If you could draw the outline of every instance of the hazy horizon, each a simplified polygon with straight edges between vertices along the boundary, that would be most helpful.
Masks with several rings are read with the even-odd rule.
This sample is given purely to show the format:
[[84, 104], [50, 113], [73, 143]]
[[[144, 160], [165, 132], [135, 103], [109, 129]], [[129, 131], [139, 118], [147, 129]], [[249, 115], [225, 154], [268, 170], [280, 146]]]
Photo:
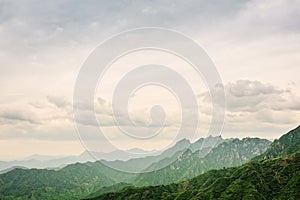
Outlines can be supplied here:
[[[26, 155], [22, 157], [11, 158], [5, 159], [1, 159], [1, 161], [7, 161], [5, 162], [20, 160], [27, 160], [31, 157], [38, 156], [49, 156], [50, 158], [46, 160], [49, 160], [58, 158], [62, 158], [70, 156], [79, 156], [84, 153], [90, 151], [86, 149], [82, 149], [84, 150], [78, 154], [40, 154], [38, 153]], [[148, 152], [155, 151], [157, 151], [157, 149], [149, 149], [137, 148], [134, 148], [130, 149], [126, 149], [123, 151], [129, 151], [135, 149], [136, 149]], [[246, 138], [258, 138], [256, 137], [248, 137], [250, 136], [244, 137], [240, 137], [242, 138], [236, 137], [223, 137], [221, 134], [220, 136], [224, 139], [241, 139], [239, 140]], [[276, 139], [277, 139], [291, 130], [289, 128], [289, 130], [280, 135], [278, 138], [259, 138], [262, 139], [266, 139], [272, 142], [273, 141]], [[191, 141], [187, 139], [185, 138], [181, 140], [183, 140], [185, 139], [189, 141], [191, 144], [194, 143], [200, 139], [204, 138], [202, 137], [200, 138], [198, 138], [193, 141]], [[98, 153], [111, 153], [119, 150], [114, 150], [112, 151], [102, 151]], [[205, 138], [210, 137], [211, 137], [211, 135], [210, 135]], [[148, 155], [146, 153], [145, 157], [150, 155]], [[295, 126], [294, 128], [296, 128]], [[177, 142], [179, 142], [178, 140]], [[54, 158], [51, 158], [52, 157]]]

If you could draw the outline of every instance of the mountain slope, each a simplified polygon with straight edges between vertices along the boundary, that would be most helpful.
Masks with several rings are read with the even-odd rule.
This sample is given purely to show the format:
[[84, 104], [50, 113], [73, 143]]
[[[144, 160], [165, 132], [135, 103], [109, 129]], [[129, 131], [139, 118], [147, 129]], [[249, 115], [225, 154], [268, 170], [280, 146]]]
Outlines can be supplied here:
[[[71, 199], [82, 198], [92, 193], [106, 191], [121, 189], [124, 185], [114, 185], [121, 182], [130, 183], [136, 178], [136, 174], [130, 174], [112, 169], [100, 162], [95, 162], [93, 163], [90, 162], [81, 164], [79, 163], [69, 165], [59, 170], [33, 169], [14, 169], [11, 171], [0, 175], [0, 199], [15, 199], [19, 198], [24, 199]], [[143, 162], [150, 165], [155, 161], [159, 161], [169, 156], [177, 155], [178, 151], [187, 149], [192, 144], [187, 140], [181, 140], [172, 147], [164, 152], [160, 155], [138, 159], [132, 159], [128, 161], [115, 161], [114, 163], [124, 164], [127, 167], [134, 167]]]
[[103, 163], [108, 166], [112, 167], [112, 168], [128, 172], [137, 173], [142, 171], [155, 162], [158, 162], [163, 159], [169, 157], [171, 157], [176, 154], [180, 151], [187, 149], [191, 144], [188, 139], [185, 139], [178, 141], [175, 145], [161, 153], [160, 155], [143, 157], [144, 158], [134, 158], [126, 161], [118, 160], [114, 161], [110, 161], [102, 160]]
[[118, 191], [122, 190], [123, 188], [132, 186], [131, 184], [120, 182], [122, 183], [118, 183], [111, 186], [105, 186], [101, 188], [95, 192], [91, 194], [90, 194], [85, 198], [87, 199], [96, 197], [106, 193]]
[[299, 153], [284, 157], [259, 161], [253, 161], [238, 167], [219, 170], [213, 170], [190, 180], [176, 184], [153, 186], [138, 188], [130, 187], [115, 193], [108, 193], [92, 199], [97, 200], [104, 200], [109, 199], [113, 200], [130, 199], [134, 200], [151, 199], [196, 199], [201, 200], [218, 199], [222, 200], [241, 199], [300, 199], [300, 153]]
[[[112, 186], [121, 182], [132, 183], [136, 185], [144, 185], [166, 183], [184, 180], [194, 177], [210, 169], [238, 165], [247, 161], [247, 160], [260, 153], [268, 146], [270, 142], [265, 140], [247, 138], [242, 140], [236, 139], [221, 143], [203, 158], [203, 154], [200, 150], [193, 152], [190, 150], [185, 150], [187, 144], [190, 144], [186, 141], [181, 141], [175, 149], [179, 150], [183, 149], [182, 153], [173, 155], [175, 162], [166, 168], [153, 172], [140, 175], [136, 178], [137, 174], [129, 174], [111, 169], [100, 162], [68, 165], [67, 167], [56, 171], [52, 170], [40, 170], [34, 169], [26, 170], [16, 169], [4, 174], [0, 175], [0, 199], [15, 199], [19, 198], [26, 199], [71, 199], [82, 198], [94, 192], [113, 191], [121, 189], [124, 186]], [[174, 150], [169, 150], [166, 154], [171, 156], [170, 152], [174, 152]]]
[[278, 139], [274, 140], [274, 141], [269, 147], [266, 151], [266, 152], [259, 156], [254, 158], [256, 160], [267, 158], [273, 158], [282, 155], [288, 155], [300, 149], [300, 126], [298, 126], [298, 127], [290, 131], [282, 136]]
[[151, 153], [150, 151], [146, 151], [139, 149], [131, 149], [127, 151], [118, 150], [106, 153], [102, 152], [92, 152], [84, 151], [82, 154], [74, 156], [54, 156], [40, 155], [36, 154], [21, 160], [7, 161], [0, 161], [0, 171], [4, 171], [18, 167], [25, 168], [52, 169], [61, 168], [67, 165], [77, 163], [77, 162], [84, 163], [90, 161], [95, 161], [95, 159], [101, 160], [103, 159], [108, 161], [121, 160], [125, 161], [126, 160], [143, 157], [145, 155], [142, 153]]
[[214, 136], [216, 137], [209, 135], [211, 136], [209, 136], [205, 138], [201, 138], [196, 141], [190, 145], [189, 149], [193, 152], [203, 149], [210, 149], [216, 147], [220, 144], [229, 140], [224, 139], [220, 136]]
[[[113, 168], [129, 172], [137, 173], [143, 170], [153, 163], [161, 160], [168, 157], [171, 157], [177, 153], [177, 152], [185, 150], [190, 147], [193, 150], [197, 150], [201, 148], [213, 147], [216, 142], [220, 143], [224, 140], [222, 138], [214, 137], [209, 137], [205, 138], [201, 138], [196, 142], [191, 144], [188, 140], [184, 139], [178, 142], [172, 147], [166, 150], [159, 155], [153, 151], [145, 151], [141, 149], [132, 149], [125, 151], [118, 150], [106, 153], [100, 152], [92, 152], [85, 151], [81, 154], [77, 156], [61, 156], [33, 155], [21, 160], [7, 161], [0, 161], [0, 173], [6, 172], [12, 169], [17, 168], [25, 168], [52, 169], [56, 169], [64, 167], [70, 164], [73, 164], [78, 162], [83, 163], [90, 161], [95, 161], [94, 156], [98, 159], [103, 161], [104, 164]], [[147, 158], [144, 154], [148, 154]]]
[[255, 138], [246, 138], [241, 140], [235, 139], [221, 143], [217, 147], [213, 148], [204, 158], [201, 151], [197, 151], [193, 153], [191, 150], [187, 150], [177, 156], [175, 162], [164, 168], [151, 172], [138, 175], [138, 176], [135, 182], [136, 185], [152, 185], [167, 184], [180, 181], [189, 179], [201, 174], [211, 169], [218, 169], [226, 167], [238, 166], [247, 162], [256, 156], [264, 152], [270, 144], [271, 142], [267, 140], [263, 139]]
[[[136, 173], [139, 172], [152, 171], [155, 169], [159, 169], [175, 161], [180, 154], [190, 148], [193, 152], [198, 151], [202, 153], [202, 157], [206, 155], [211, 149], [215, 147], [219, 144], [227, 141], [219, 137], [210, 136], [206, 138], [201, 138], [194, 143], [190, 143], [190, 141], [186, 139], [183, 139], [177, 142], [175, 145], [161, 153], [161, 155], [149, 156], [142, 158], [135, 158], [125, 161], [118, 160], [114, 161], [107, 161], [103, 160], [102, 162], [106, 165], [119, 170]], [[152, 163], [160, 163], [155, 165]]]
[[[121, 182], [130, 183], [136, 178], [136, 174], [130, 174], [112, 169], [100, 162], [95, 162], [93, 163], [89, 162], [82, 164], [78, 163], [69, 165], [59, 170], [33, 169], [14, 169], [11, 171], [0, 175], [0, 199], [15, 199], [19, 198], [24, 199], [72, 199], [81, 198], [95, 192], [109, 191], [114, 190], [121, 189], [124, 185], [115, 185]], [[186, 150], [191, 144], [188, 140], [185, 139], [180, 141], [170, 148], [165, 151], [160, 155], [143, 158], [132, 159], [127, 161], [111, 161], [113, 163], [133, 169], [136, 167], [143, 169], [143, 164], [146, 166], [150, 165], [154, 162], [158, 162], [162, 159], [176, 155], [182, 150]], [[136, 149], [132, 149], [135, 151], [140, 151]]]
[[75, 199], [82, 198], [92, 193], [105, 186], [109, 186], [121, 181], [130, 182], [134, 177], [134, 175], [124, 173], [110, 169], [99, 162], [93, 163], [88, 163], [83, 164], [79, 163], [70, 165], [57, 171], [53, 170], [39, 169], [15, 169], [7, 173], [0, 175], [0, 200], [13, 199]]

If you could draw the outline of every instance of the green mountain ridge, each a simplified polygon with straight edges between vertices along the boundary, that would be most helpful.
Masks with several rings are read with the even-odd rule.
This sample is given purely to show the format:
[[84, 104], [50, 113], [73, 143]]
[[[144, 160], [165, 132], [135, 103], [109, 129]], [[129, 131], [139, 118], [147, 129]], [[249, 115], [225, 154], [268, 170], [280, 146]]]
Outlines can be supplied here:
[[262, 154], [254, 158], [254, 160], [258, 160], [268, 158], [274, 158], [278, 156], [284, 155], [288, 155], [300, 149], [300, 126], [298, 126], [298, 127], [290, 131], [282, 136], [278, 139], [274, 140], [267, 150]]
[[[164, 168], [150, 172], [139, 174], [132, 174], [118, 171], [108, 167], [100, 162], [80, 163], [69, 165], [59, 170], [15, 169], [7, 173], [0, 174], [0, 199], [78, 199], [83, 198], [106, 199], [202, 199], [246, 199], [284, 199], [287, 195], [293, 199], [298, 199], [295, 195], [298, 191], [299, 181], [299, 174], [297, 170], [299, 163], [299, 153], [290, 155], [298, 150], [299, 127], [272, 142], [264, 139], [256, 138], [232, 139], [221, 139], [214, 148], [209, 142], [207, 147], [199, 140], [187, 147], [188, 141], [183, 140], [174, 154], [174, 149], [159, 161], [153, 163], [148, 167], [160, 167], [174, 159], [170, 165]], [[278, 152], [273, 156], [266, 156], [268, 152]], [[279, 193], [273, 191], [272, 186], [278, 189]], [[291, 175], [284, 173], [286, 169]]]
[[[14, 169], [6, 173], [0, 174], [0, 200], [15, 199], [78, 199], [83, 198], [94, 192], [100, 192], [106, 187], [113, 188], [117, 191], [115, 184], [119, 184], [120, 182], [133, 183], [137, 175], [115, 170], [107, 166], [99, 161], [96, 162], [78, 163], [69, 165], [59, 170], [43, 169]], [[150, 157], [150, 165], [153, 159], [158, 162], [168, 156], [174, 156], [180, 150], [184, 150], [191, 146], [191, 143], [187, 140], [181, 140], [171, 148], [166, 150], [163, 154], [156, 157], [154, 156]], [[127, 167], [134, 166], [141, 162], [145, 162], [147, 158], [129, 160]], [[214, 138], [210, 137], [211, 145]], [[126, 161], [121, 161], [120, 164], [126, 163]]]
[[[200, 150], [203, 154], [203, 156], [207, 154], [211, 149], [217, 146], [217, 145], [226, 141], [228, 141], [219, 136], [214, 137], [209, 135], [207, 138], [201, 138], [193, 143], [186, 139], [183, 139], [177, 142], [176, 144], [162, 152], [160, 155], [152, 156], [148, 156], [141, 158], [134, 158], [126, 161], [118, 160], [112, 161], [108, 161], [102, 160], [101, 162], [106, 165], [115, 169], [122, 171], [128, 172], [139, 173], [147, 171], [151, 171], [155, 169], [159, 169], [170, 164], [175, 161], [178, 156], [183, 152], [188, 149], [190, 149], [194, 152]], [[154, 165], [154, 163], [159, 163], [158, 165]], [[162, 162], [160, 161], [165, 160]]]
[[59, 170], [35, 169], [15, 169], [9, 172], [0, 175], [0, 200], [21, 199], [79, 199], [84, 197], [100, 188], [113, 185], [121, 181], [126, 182], [130, 182], [136, 177], [132, 174], [120, 173], [119, 172], [107, 167], [99, 162], [93, 163], [89, 162], [84, 164], [80, 163], [69, 165]]
[[125, 188], [119, 192], [107, 193], [95, 198], [91, 198], [94, 200], [104, 200], [108, 199], [113, 200], [129, 199], [134, 200], [153, 199], [157, 200], [160, 199], [169, 200], [174, 199], [178, 200], [182, 199], [201, 200], [213, 200], [250, 199], [248, 200], [262, 199], [266, 200], [271, 199], [288, 199], [295, 200], [300, 199], [300, 152], [299, 152], [292, 155], [283, 157], [258, 161], [252, 161], [239, 167], [217, 170], [212, 170], [204, 174], [187, 181], [179, 183], [175, 183], [168, 185], [150, 186], [138, 188], [132, 187]]
[[[232, 139], [224, 141], [219, 143], [219, 145], [211, 150], [208, 148], [200, 150], [194, 152], [189, 149], [180, 152], [174, 156], [176, 161], [169, 166], [163, 169], [148, 173], [141, 174], [137, 176], [136, 180], [132, 183], [137, 186], [153, 185], [166, 184], [180, 181], [189, 179], [194, 177], [208, 170], [212, 169], [223, 168], [225, 164], [225, 166], [232, 166], [239, 165], [248, 161], [253, 157], [265, 151], [271, 142], [267, 140], [256, 138], [245, 138], [241, 140], [237, 139]], [[169, 163], [169, 157], [157, 163], [152, 164], [155, 165], [159, 165], [164, 162]], [[118, 192], [123, 187], [116, 187]], [[99, 193], [103, 193], [102, 187], [99, 191]], [[204, 153], [202, 151], [210, 151]], [[217, 163], [214, 158], [217, 158]], [[206, 154], [207, 158], [204, 158]], [[174, 160], [174, 158], [170, 159]]]
[[[299, 136], [299, 126], [273, 142], [264, 153], [256, 157], [251, 161], [241, 166], [235, 167], [211, 170], [194, 178], [178, 183], [172, 183], [168, 185], [146, 186], [138, 188], [134, 187], [123, 188], [122, 191], [107, 193], [91, 199], [97, 200], [108, 199], [114, 200], [123, 199], [178, 199], [196, 199], [201, 200], [218, 199], [222, 200], [231, 199], [262, 199], [266, 200], [271, 199], [286, 200], [284, 199], [296, 200], [300, 199], [300, 159]], [[244, 142], [245, 147], [249, 146], [250, 142]], [[235, 142], [239, 140], [234, 139], [232, 144], [236, 145]], [[218, 146], [226, 146], [226, 143], [223, 143]], [[186, 153], [191, 156], [191, 151]], [[250, 140], [248, 137], [242, 140]], [[212, 151], [213, 154], [217, 148]]]
[[211, 169], [219, 169], [224, 167], [228, 167], [237, 166], [245, 163], [249, 161], [254, 157], [259, 155], [265, 151], [271, 143], [270, 141], [264, 139], [254, 138], [245, 138], [241, 140], [237, 139], [229, 140], [225, 142], [221, 143], [216, 147], [211, 150], [208, 154], [203, 157], [203, 153], [200, 151], [193, 152], [189, 149], [178, 155], [175, 162], [166, 167], [162, 169], [147, 173], [138, 175], [138, 176], [135, 182], [136, 185], [152, 185], [167, 184], [180, 181], [189, 179], [201, 174]]
[[93, 193], [92, 193], [85, 197], [85, 199], [95, 198], [96, 197], [106, 193], [112, 192], [119, 191], [126, 187], [130, 187], [134, 185], [132, 185], [127, 183], [120, 182], [122, 183], [118, 183], [110, 186], [105, 186]]

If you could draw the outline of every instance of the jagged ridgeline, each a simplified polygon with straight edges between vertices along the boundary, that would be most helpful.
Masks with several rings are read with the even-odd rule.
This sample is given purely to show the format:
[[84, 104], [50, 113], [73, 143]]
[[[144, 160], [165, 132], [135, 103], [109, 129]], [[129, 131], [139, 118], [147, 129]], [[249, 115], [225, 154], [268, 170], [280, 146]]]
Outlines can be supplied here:
[[300, 150], [300, 126], [298, 126], [298, 127], [290, 131], [278, 139], [274, 140], [274, 141], [269, 147], [266, 152], [265, 152], [259, 156], [258, 156], [253, 159], [257, 160], [269, 158], [274, 158], [283, 155], [288, 155], [297, 151]]
[[[170, 165], [162, 169], [158, 170], [148, 173], [138, 175], [137, 179], [134, 181], [138, 185], [151, 185], [166, 184], [180, 181], [189, 179], [201, 174], [211, 169], [220, 169], [226, 167], [238, 166], [250, 160], [254, 157], [264, 152], [270, 144], [271, 142], [267, 140], [256, 138], [246, 138], [241, 140], [235, 139], [225, 141], [214, 148], [206, 155], [203, 157], [202, 151], [193, 152], [189, 149], [178, 155], [176, 161]], [[154, 163], [151, 167], [154, 165], [158, 165], [161, 163]]]
[[[267, 140], [257, 138], [231, 139], [224, 140], [220, 137], [208, 137], [205, 143], [203, 138], [191, 144], [188, 140], [179, 141], [176, 145], [167, 150], [160, 155], [142, 158], [136, 158], [126, 161], [106, 161], [113, 164], [122, 165], [127, 169], [137, 169], [147, 171], [155, 171], [139, 174], [131, 174], [112, 169], [100, 162], [92, 162], [72, 164], [58, 170], [36, 169], [16, 169], [0, 175], [0, 199], [80, 199], [84, 198], [105, 199], [211, 199], [247, 199], [285, 199], [286, 195], [292, 199], [300, 199], [294, 194], [299, 193], [299, 154], [292, 154], [299, 150], [299, 127], [271, 143]], [[172, 163], [166, 167], [160, 168], [166, 163]], [[271, 155], [267, 152], [277, 152]]]
[[219, 200], [246, 199], [283, 199], [281, 200], [292, 199], [296, 200], [300, 199], [300, 153], [296, 153], [292, 155], [284, 157], [259, 161], [253, 161], [239, 167], [217, 170], [212, 170], [204, 174], [190, 180], [175, 184], [143, 187], [139, 188], [130, 187], [126, 188], [119, 192], [111, 193], [107, 193], [92, 199], [97, 200], [105, 200], [109, 199], [114, 200], [130, 199], [134, 200], [159, 199], [171, 200], [176, 199], [212, 200], [221, 199]]
[[142, 187], [138, 188], [134, 187], [128, 187], [118, 192], [107, 193], [91, 199], [97, 200], [112, 199], [179, 199], [211, 200], [218, 199], [222, 200], [241, 199], [280, 199], [284, 200], [289, 199], [297, 200], [300, 199], [300, 150], [299, 146], [300, 128], [298, 127], [284, 135], [279, 139], [274, 141], [265, 153], [260, 156], [255, 157], [252, 161], [241, 166], [217, 170], [211, 170], [201, 175], [186, 181], [164, 185]]

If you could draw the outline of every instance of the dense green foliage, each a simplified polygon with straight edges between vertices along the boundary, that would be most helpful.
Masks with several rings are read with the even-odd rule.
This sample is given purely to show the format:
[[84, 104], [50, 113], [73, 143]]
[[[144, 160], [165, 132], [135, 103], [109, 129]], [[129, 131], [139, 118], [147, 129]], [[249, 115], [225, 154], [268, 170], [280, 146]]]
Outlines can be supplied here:
[[281, 155], [288, 155], [300, 149], [300, 126], [298, 126], [298, 127], [290, 131], [286, 134], [285, 134], [278, 139], [274, 140], [274, 141], [269, 147], [266, 151], [266, 152], [255, 158], [254, 159], [254, 160], [258, 160], [268, 158], [273, 158], [277, 157]]
[[60, 170], [32, 169], [28, 170], [24, 169], [15, 169], [7, 173], [0, 175], [0, 200], [13, 199], [38, 199], [36, 200], [45, 199], [77, 199], [82, 198], [98, 190], [99, 188], [112, 185], [116, 183], [120, 180], [128, 182], [132, 181], [135, 175], [123, 173], [110, 169], [99, 162], [93, 163], [88, 162], [84, 164], [79, 164], [79, 163], [70, 165]]
[[[266, 140], [246, 138], [242, 140], [234, 139], [221, 143], [214, 148], [204, 157], [206, 153], [202, 151], [201, 146], [204, 146], [203, 141], [199, 140], [197, 144], [200, 150], [194, 152], [186, 148], [187, 141], [183, 140], [170, 151], [167, 150], [164, 154], [172, 157], [159, 157], [163, 159], [156, 163], [154, 163], [149, 167], [154, 167], [172, 159], [175, 160], [170, 166], [154, 172], [141, 174], [130, 174], [114, 170], [106, 166], [99, 162], [92, 163], [90, 162], [82, 164], [73, 164], [59, 170], [25, 169], [15, 169], [9, 172], [0, 175], [0, 199], [73, 199], [84, 198], [91, 194], [95, 193], [94, 196], [99, 195], [105, 192], [118, 191], [127, 185], [117, 184], [123, 182], [137, 186], [176, 182], [194, 177], [208, 170], [239, 165], [246, 162], [253, 157], [263, 152], [271, 142]], [[172, 155], [174, 148], [178, 150], [182, 150]], [[211, 141], [219, 138], [210, 137]]]
[[300, 199], [300, 152], [289, 156], [259, 161], [253, 161], [238, 167], [219, 170], [213, 170], [190, 180], [176, 184], [153, 186], [138, 188], [131, 187], [123, 189], [122, 191], [113, 193], [107, 193], [93, 199], [98, 200], [115, 199], [117, 200], [130, 199], [134, 200], [151, 199], [155, 200], [160, 199], [196, 199], [200, 200], [219, 199], [225, 200], [240, 199], [267, 199], [293, 199], [295, 200]]
[[[138, 185], [152, 185], [167, 184], [180, 181], [189, 179], [201, 174], [211, 169], [220, 169], [225, 167], [229, 167], [238, 166], [247, 162], [256, 156], [261, 154], [267, 149], [271, 142], [267, 140], [256, 138], [245, 138], [241, 140], [235, 139], [224, 142], [220, 144], [216, 147], [211, 150], [205, 157], [202, 157], [202, 152], [198, 151], [193, 153], [191, 150], [187, 150], [178, 156], [175, 161], [170, 165], [162, 169], [147, 173], [143, 174], [140, 174], [135, 182]], [[155, 163], [158, 165], [161, 163]]]
[[112, 192], [119, 191], [126, 187], [133, 186], [130, 184], [121, 182], [111, 186], [105, 186], [101, 188], [97, 191], [88, 195], [86, 198], [87, 199], [96, 197], [102, 195], [102, 194]]
[[[201, 138], [194, 143], [190, 143], [190, 141], [186, 139], [183, 139], [177, 142], [175, 145], [164, 151], [159, 155], [143, 157], [141, 158], [136, 158], [125, 161], [119, 160], [111, 161], [107, 161], [103, 160], [102, 162], [106, 165], [119, 170], [128, 172], [132, 172], [136, 173], [145, 171], [153, 171], [150, 169], [159, 169], [163, 167], [168, 165], [176, 160], [178, 156], [188, 149], [189, 149], [193, 152], [198, 151], [198, 157], [203, 157], [213, 148], [217, 146], [217, 145], [226, 141], [222, 137], [218, 136], [216, 137], [210, 136], [206, 138]], [[158, 163], [154, 166], [153, 163]]]
[[[186, 141], [181, 141], [177, 147], [179, 151], [173, 154], [169, 152], [160, 161], [151, 164], [148, 168], [156, 168], [173, 159], [172, 164], [164, 168], [148, 173], [138, 174], [130, 174], [114, 170], [99, 162], [79, 164], [73, 164], [59, 170], [17, 169], [0, 175], [0, 199], [76, 199], [83, 198], [106, 199], [300, 199], [300, 153], [291, 154], [299, 150], [299, 126], [271, 144], [269, 141], [257, 138], [233, 139], [220, 142], [216, 147], [208, 151], [199, 140], [197, 144], [193, 146], [193, 150], [186, 149]], [[244, 164], [255, 157], [254, 161]], [[146, 185], [157, 185], [159, 186], [144, 186]], [[158, 184], [170, 184], [171, 185], [158, 185]], [[137, 188], [137, 186], [142, 186], [146, 187]]]
[[[239, 167], [225, 168], [217, 170], [211, 170], [190, 180], [179, 183], [174, 183], [167, 185], [150, 186], [138, 188], [131, 187], [125, 188], [118, 192], [107, 193], [95, 198], [95, 200], [110, 199], [201, 199], [205, 200], [210, 199], [220, 199], [224, 200], [229, 199], [278, 199], [286, 200], [284, 199], [296, 200], [300, 199], [300, 157], [299, 134], [300, 126], [273, 142], [265, 153], [261, 156], [257, 156], [254, 160]], [[238, 164], [235, 158], [241, 158], [240, 154], [245, 154], [251, 149], [253, 154], [260, 154], [259, 147], [265, 146], [259, 142], [253, 144], [250, 138], [245, 138], [242, 143], [243, 147], [241, 152], [237, 151], [239, 144], [238, 140], [221, 144], [202, 159], [200, 159], [200, 163], [204, 164], [203, 160], [207, 159], [215, 168], [219, 168], [218, 163], [220, 159], [225, 163]], [[193, 153], [187, 150], [185, 157], [190, 159], [184, 162], [192, 161]], [[220, 154], [223, 150], [224, 154]], [[223, 160], [229, 159], [227, 162]]]

